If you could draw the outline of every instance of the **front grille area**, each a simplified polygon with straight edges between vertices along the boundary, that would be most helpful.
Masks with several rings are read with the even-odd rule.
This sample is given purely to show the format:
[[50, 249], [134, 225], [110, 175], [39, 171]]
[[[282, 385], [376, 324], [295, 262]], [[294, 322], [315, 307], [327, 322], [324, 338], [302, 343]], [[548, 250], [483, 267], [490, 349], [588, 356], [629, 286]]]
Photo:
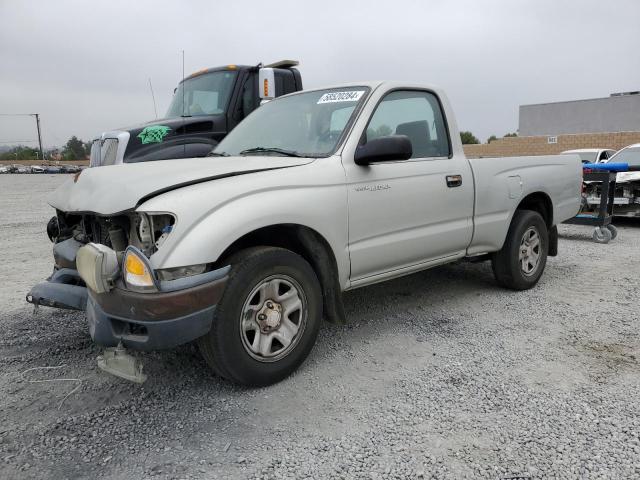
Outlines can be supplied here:
[[99, 166], [101, 161], [100, 156], [101, 144], [102, 142], [99, 138], [93, 141], [90, 154], [90, 167]]
[[116, 138], [107, 138], [103, 140], [101, 139], [94, 140], [91, 150], [90, 159], [90, 166], [93, 167], [99, 166], [112, 165], [116, 162], [119, 140]]
[[103, 141], [101, 151], [102, 165], [113, 165], [116, 160], [117, 151], [119, 142], [118, 139], [112, 138], [108, 138]]

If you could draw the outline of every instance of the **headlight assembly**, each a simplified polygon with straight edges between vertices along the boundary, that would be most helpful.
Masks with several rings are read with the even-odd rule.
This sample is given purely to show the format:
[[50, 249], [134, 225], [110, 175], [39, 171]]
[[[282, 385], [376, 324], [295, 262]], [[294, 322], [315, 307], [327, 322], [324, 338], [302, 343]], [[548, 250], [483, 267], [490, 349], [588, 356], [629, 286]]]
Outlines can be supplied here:
[[79, 275], [90, 289], [97, 293], [105, 293], [111, 290], [114, 281], [118, 273], [118, 262], [116, 252], [109, 248], [101, 244], [89, 243], [78, 250], [76, 256], [76, 263]]

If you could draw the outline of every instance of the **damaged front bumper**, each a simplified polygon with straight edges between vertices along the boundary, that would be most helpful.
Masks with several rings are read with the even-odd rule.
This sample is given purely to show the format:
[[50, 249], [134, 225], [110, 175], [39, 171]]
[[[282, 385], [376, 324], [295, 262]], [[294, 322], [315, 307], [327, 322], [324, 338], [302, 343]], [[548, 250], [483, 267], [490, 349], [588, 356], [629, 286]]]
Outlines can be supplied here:
[[192, 341], [208, 333], [211, 327], [215, 306], [222, 296], [227, 280], [228, 267], [201, 275], [209, 277], [204, 283], [176, 291], [151, 293], [136, 293], [117, 287], [107, 293], [97, 294], [89, 290], [86, 309], [90, 335], [96, 343], [106, 346], [115, 346], [121, 343], [128, 348], [139, 350], [152, 350], [170, 348]]
[[59, 262], [56, 254], [56, 264], [63, 263], [67, 268], [58, 268], [47, 281], [35, 285], [27, 296], [27, 301], [35, 305], [86, 311], [90, 335], [96, 343], [109, 347], [120, 345], [137, 350], [152, 350], [170, 348], [192, 341], [204, 335], [210, 330], [216, 305], [221, 298], [226, 284], [230, 267], [223, 268], [162, 283], [161, 291], [140, 293], [127, 290], [120, 279], [109, 292], [97, 293], [86, 287], [75, 266], [75, 255], [70, 254], [69, 244], [56, 249], [65, 251], [65, 262]]
[[87, 290], [76, 269], [62, 268], [55, 271], [47, 281], [39, 283], [33, 287], [26, 297], [27, 302], [31, 303], [37, 306], [45, 306], [64, 309], [81, 310], [85, 310], [87, 303], [88, 294]]

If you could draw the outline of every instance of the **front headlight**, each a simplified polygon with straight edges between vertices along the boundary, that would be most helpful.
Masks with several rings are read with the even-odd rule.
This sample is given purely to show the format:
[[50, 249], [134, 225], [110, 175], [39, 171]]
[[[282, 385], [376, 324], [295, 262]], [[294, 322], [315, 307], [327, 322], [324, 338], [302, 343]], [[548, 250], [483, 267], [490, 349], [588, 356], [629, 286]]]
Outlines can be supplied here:
[[127, 287], [132, 290], [144, 292], [158, 290], [156, 278], [148, 260], [141, 251], [131, 246], [126, 249], [122, 267], [124, 281]]
[[89, 243], [78, 250], [76, 256], [76, 264], [79, 275], [84, 281], [87, 287], [97, 293], [105, 293], [111, 290], [114, 281], [118, 273], [118, 262], [116, 252], [102, 244]]

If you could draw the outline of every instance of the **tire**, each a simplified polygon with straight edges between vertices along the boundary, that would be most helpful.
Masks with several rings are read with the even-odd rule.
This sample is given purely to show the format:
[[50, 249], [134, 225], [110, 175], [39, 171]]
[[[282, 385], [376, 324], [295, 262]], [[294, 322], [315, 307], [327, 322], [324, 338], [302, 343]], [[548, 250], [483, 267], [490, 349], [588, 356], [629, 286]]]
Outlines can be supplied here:
[[[528, 210], [516, 210], [508, 231], [506, 240], [501, 250], [495, 253], [492, 257], [493, 272], [497, 282], [503, 287], [515, 290], [526, 290], [536, 285], [545, 269], [549, 245], [547, 225], [539, 213]], [[527, 252], [522, 252], [521, 248], [526, 248]], [[536, 237], [538, 242], [536, 248], [535, 243]]]
[[210, 332], [199, 339], [200, 351], [210, 367], [219, 375], [242, 385], [256, 387], [274, 384], [288, 376], [302, 364], [312, 349], [318, 333], [322, 317], [322, 295], [319, 281], [311, 266], [300, 256], [286, 249], [271, 247], [257, 247], [241, 251], [229, 259], [232, 267], [224, 293], [216, 308]]
[[605, 227], [611, 232], [611, 240], [615, 239], [617, 237], [618, 233], [618, 229], [614, 225], [610, 224]]
[[610, 242], [613, 238], [613, 234], [611, 230], [606, 227], [595, 227], [593, 234], [593, 240], [597, 243], [606, 244]]

